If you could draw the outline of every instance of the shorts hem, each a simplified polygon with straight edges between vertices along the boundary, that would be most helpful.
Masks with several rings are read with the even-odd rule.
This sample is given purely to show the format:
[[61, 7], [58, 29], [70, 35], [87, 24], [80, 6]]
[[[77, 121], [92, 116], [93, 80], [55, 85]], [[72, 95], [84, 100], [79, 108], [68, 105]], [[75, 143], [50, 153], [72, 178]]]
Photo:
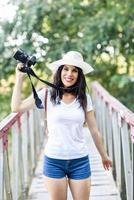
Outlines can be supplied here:
[[87, 179], [91, 177], [91, 175], [83, 177], [68, 177], [68, 179], [77, 180], [82, 180]]
[[67, 176], [58, 177], [50, 175], [43, 174], [45, 177], [57, 179], [61, 179], [66, 177]]
[[59, 177], [55, 176], [42, 174], [45, 176], [51, 178], [59, 179], [66, 178], [74, 180], [79, 180], [86, 179], [91, 177], [91, 174], [87, 175], [89, 176], [76, 177], [70, 177], [67, 175], [61, 177], [57, 176]]

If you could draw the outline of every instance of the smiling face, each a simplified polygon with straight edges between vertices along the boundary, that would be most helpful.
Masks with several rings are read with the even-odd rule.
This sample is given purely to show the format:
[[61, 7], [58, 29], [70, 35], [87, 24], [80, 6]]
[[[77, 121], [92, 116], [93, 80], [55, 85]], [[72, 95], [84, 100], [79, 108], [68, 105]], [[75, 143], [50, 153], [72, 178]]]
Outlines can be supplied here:
[[71, 65], [64, 65], [62, 70], [61, 73], [61, 80], [65, 88], [66, 87], [70, 87], [75, 84], [78, 78], [78, 70], [75, 66]]

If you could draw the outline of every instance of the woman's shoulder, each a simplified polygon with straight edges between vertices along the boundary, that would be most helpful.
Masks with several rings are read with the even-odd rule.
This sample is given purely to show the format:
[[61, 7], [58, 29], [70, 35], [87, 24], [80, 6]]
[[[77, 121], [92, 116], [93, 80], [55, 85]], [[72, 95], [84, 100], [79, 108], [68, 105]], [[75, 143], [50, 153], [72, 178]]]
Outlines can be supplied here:
[[92, 97], [91, 97], [90, 93], [86, 93], [87, 99], [87, 111], [90, 111], [94, 110], [93, 105]]
[[89, 98], [91, 98], [91, 94], [90, 93], [86, 93], [86, 97]]
[[45, 103], [44, 102], [46, 101], [46, 97], [48, 101], [50, 98], [50, 89], [46, 87], [44, 87], [39, 89], [38, 90], [37, 92], [38, 96], [42, 102], [43, 106], [45, 106]]
[[50, 89], [46, 87], [41, 87], [43, 88], [39, 88], [37, 91], [38, 95], [44, 97], [46, 94], [47, 92], [49, 94], [50, 93]]
[[37, 92], [47, 92], [45, 91], [50, 92], [50, 89], [46, 87], [42, 87], [38, 89], [37, 88]]

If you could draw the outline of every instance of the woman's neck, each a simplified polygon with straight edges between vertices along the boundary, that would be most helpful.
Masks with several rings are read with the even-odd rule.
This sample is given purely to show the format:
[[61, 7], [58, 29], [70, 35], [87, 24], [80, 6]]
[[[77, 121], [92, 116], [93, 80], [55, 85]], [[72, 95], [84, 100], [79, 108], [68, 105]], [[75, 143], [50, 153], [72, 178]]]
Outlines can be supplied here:
[[62, 96], [67, 97], [74, 98], [75, 96], [75, 95], [71, 93], [66, 92], [62, 94], [64, 95]]
[[76, 97], [76, 96], [70, 93], [64, 93], [62, 97], [62, 101], [66, 103], [71, 103]]

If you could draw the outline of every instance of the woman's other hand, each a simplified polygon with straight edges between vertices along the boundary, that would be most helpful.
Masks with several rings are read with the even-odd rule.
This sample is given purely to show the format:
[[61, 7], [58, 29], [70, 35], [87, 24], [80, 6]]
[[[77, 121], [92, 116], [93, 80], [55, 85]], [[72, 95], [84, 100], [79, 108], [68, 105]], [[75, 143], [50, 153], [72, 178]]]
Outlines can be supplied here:
[[110, 170], [108, 169], [112, 168], [112, 161], [108, 158], [110, 157], [105, 157], [107, 158], [102, 158], [102, 163], [105, 170]]

